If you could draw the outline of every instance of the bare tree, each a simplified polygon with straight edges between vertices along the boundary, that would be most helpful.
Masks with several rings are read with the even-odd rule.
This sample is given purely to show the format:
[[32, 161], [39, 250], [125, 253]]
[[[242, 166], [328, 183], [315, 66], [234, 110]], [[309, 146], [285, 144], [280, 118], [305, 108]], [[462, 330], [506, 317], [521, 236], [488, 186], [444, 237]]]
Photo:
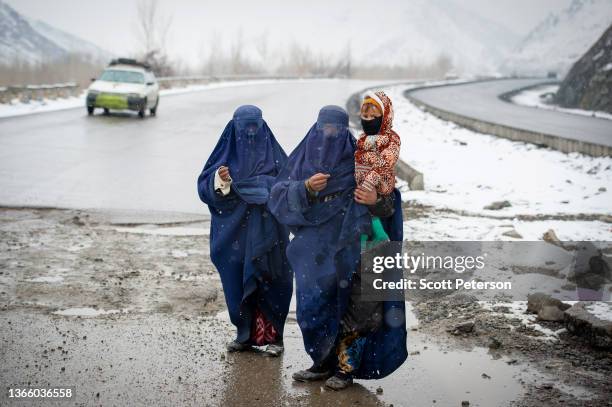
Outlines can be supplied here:
[[171, 75], [173, 70], [166, 53], [166, 44], [168, 33], [170, 29], [172, 21], [172, 17], [163, 16], [160, 10], [158, 0], [141, 0], [137, 5], [137, 18], [136, 25], [137, 33], [141, 46], [140, 57], [151, 66], [154, 72], [158, 75]]
[[266, 61], [269, 55], [269, 47], [268, 40], [269, 34], [268, 36], [268, 31], [266, 28], [257, 39], [257, 41], [255, 47], [261, 58], [261, 60]]
[[0, 64], [0, 86], [13, 85], [27, 85], [46, 84], [70, 82], [75, 82], [81, 86], [85, 86], [89, 84], [91, 78], [97, 76], [105, 65], [102, 61], [93, 59], [89, 55], [75, 54], [69, 54], [60, 60], [53, 60], [34, 63], [28, 62], [22, 59], [15, 59], [9, 64]]
[[230, 52], [230, 62], [231, 72], [234, 74], [238, 74], [245, 73], [245, 65], [243, 53], [244, 41], [242, 29], [239, 29], [236, 33], [235, 37], [231, 45]]
[[448, 55], [444, 54], [440, 54], [437, 58], [435, 62], [435, 75], [439, 76], [443, 76], [447, 74], [448, 72], [452, 70], [453, 66], [452, 60]]
[[207, 50], [203, 52], [206, 55], [203, 59], [203, 71], [207, 74], [213, 76], [218, 74], [223, 71], [223, 57], [221, 48], [222, 40], [222, 36], [217, 30], [213, 30], [209, 36]]

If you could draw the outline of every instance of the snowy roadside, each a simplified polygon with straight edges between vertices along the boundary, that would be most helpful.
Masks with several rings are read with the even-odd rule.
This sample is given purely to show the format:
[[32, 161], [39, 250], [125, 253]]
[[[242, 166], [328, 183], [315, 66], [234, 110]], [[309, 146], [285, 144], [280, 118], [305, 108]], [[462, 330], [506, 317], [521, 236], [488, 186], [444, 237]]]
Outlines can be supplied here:
[[605, 119], [612, 120], [612, 114], [606, 112], [585, 110], [581, 109], [563, 108], [553, 104], [549, 103], [551, 95], [557, 92], [559, 85], [543, 85], [524, 90], [511, 98], [511, 101], [516, 104], [520, 105], [557, 111], [572, 114], [595, 117]]
[[[412, 239], [435, 240], [511, 240], [519, 238], [527, 240], [540, 240], [544, 231], [553, 228], [561, 240], [612, 240], [612, 228], [609, 222], [612, 209], [612, 157], [592, 157], [575, 153], [567, 154], [527, 144], [478, 133], [439, 119], [421, 110], [402, 96], [408, 85], [385, 88], [394, 103], [395, 117], [394, 127], [402, 139], [401, 159], [425, 174], [425, 191], [404, 191], [404, 200], [431, 210], [428, 216], [418, 216], [405, 224], [405, 235]], [[495, 202], [504, 202], [501, 209], [484, 209]], [[517, 231], [509, 237], [503, 233]]]
[[[425, 191], [410, 191], [404, 183], [400, 183], [407, 216], [404, 225], [404, 239], [420, 241], [510, 241], [515, 240], [540, 241], [545, 232], [552, 229], [561, 241], [612, 241], [611, 212], [612, 158], [596, 158], [578, 154], [567, 154], [468, 130], [424, 112], [407, 100], [403, 95], [408, 86], [394, 86], [386, 89], [395, 106], [395, 129], [402, 139], [401, 158], [425, 175]], [[467, 320], [476, 318], [484, 328], [476, 341], [479, 345], [488, 346], [483, 337], [504, 335], [505, 339], [497, 338], [506, 347], [539, 357], [539, 352], [548, 352], [545, 343], [533, 345], [535, 350], [521, 347], [526, 335], [538, 341], [553, 342], [563, 339], [559, 347], [568, 347], [569, 352], [576, 352], [576, 345], [560, 323], [543, 323], [535, 315], [526, 313], [526, 301], [481, 301], [473, 305], [465, 304], [465, 312], [450, 311], [456, 306], [452, 295], [441, 299], [424, 298], [418, 302], [419, 319], [427, 330], [441, 336], [457, 323], [457, 314]], [[542, 286], [542, 281], [559, 285], [565, 283], [563, 279], [550, 278], [535, 271], [524, 275], [512, 274], [513, 281], [531, 292]], [[607, 308], [598, 315], [603, 320], [612, 321], [611, 308]], [[490, 275], [493, 270], [487, 270], [487, 276], [481, 275], [481, 279], [503, 279], [501, 274]], [[449, 312], [438, 315], [435, 310], [448, 303]], [[498, 209], [484, 209], [494, 202], [506, 202]], [[547, 292], [562, 292], [552, 289]]]
[[[46, 112], [78, 108], [85, 107], [85, 91], [78, 96], [59, 99], [44, 99], [39, 101], [34, 100], [29, 103], [22, 103], [18, 101], [12, 104], [0, 104], [0, 118], [4, 118]], [[161, 90], [160, 95], [165, 96], [182, 94], [209, 90], [221, 88], [226, 88], [259, 84], [267, 84], [291, 81], [301, 81], [316, 80], [320, 81], [322, 79], [263, 79], [259, 80], [224, 81], [205, 84], [189, 85], [185, 87], [180, 87]]]
[[52, 99], [34, 100], [29, 103], [23, 103], [18, 101], [12, 104], [0, 104], [0, 118], [14, 117], [36, 113], [56, 111], [76, 108], [85, 106], [85, 94], [84, 92], [78, 96], [68, 97], [70, 98]]

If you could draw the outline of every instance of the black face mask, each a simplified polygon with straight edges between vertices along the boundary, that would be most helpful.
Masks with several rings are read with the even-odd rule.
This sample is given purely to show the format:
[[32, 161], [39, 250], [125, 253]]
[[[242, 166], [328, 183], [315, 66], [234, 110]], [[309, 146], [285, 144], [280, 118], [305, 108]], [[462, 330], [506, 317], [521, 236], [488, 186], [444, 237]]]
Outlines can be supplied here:
[[361, 119], [361, 123], [364, 131], [366, 135], [374, 135], [378, 133], [381, 127], [382, 123], [382, 115], [380, 116], [370, 120]]

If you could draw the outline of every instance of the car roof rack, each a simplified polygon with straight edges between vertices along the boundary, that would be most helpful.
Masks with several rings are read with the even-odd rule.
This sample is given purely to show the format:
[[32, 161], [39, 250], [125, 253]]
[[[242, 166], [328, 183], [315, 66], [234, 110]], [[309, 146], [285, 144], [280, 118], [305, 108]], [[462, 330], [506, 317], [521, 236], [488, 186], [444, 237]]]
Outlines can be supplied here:
[[112, 60], [111, 61], [109, 65], [109, 66], [120, 65], [129, 65], [141, 67], [147, 70], [151, 70], [151, 67], [147, 64], [136, 60], [131, 58], [117, 58]]

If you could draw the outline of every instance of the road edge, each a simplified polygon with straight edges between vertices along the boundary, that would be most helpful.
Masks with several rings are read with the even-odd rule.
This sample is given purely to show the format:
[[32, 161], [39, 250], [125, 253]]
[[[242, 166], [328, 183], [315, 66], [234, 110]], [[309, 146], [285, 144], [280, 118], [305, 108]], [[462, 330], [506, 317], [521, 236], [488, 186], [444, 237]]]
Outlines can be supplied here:
[[[487, 134], [516, 141], [521, 141], [556, 150], [566, 153], [571, 153], [576, 152], [596, 157], [608, 156], [612, 156], [612, 147], [602, 145], [593, 143], [569, 139], [544, 133], [512, 127], [459, 114], [435, 107], [424, 102], [410, 94], [418, 90], [444, 86], [457, 86], [461, 84], [449, 84], [451, 85], [444, 85], [422, 86], [409, 89], [403, 92], [404, 97], [421, 109], [443, 120], [453, 122], [461, 126], [480, 133]], [[462, 84], [484, 82], [481, 80], [469, 82], [463, 82]], [[497, 96], [507, 95], [518, 90], [514, 90]], [[500, 79], [487, 79], [483, 81], [499, 80]], [[502, 78], [501, 80], [506, 79], [517, 79], [515, 78]]]

